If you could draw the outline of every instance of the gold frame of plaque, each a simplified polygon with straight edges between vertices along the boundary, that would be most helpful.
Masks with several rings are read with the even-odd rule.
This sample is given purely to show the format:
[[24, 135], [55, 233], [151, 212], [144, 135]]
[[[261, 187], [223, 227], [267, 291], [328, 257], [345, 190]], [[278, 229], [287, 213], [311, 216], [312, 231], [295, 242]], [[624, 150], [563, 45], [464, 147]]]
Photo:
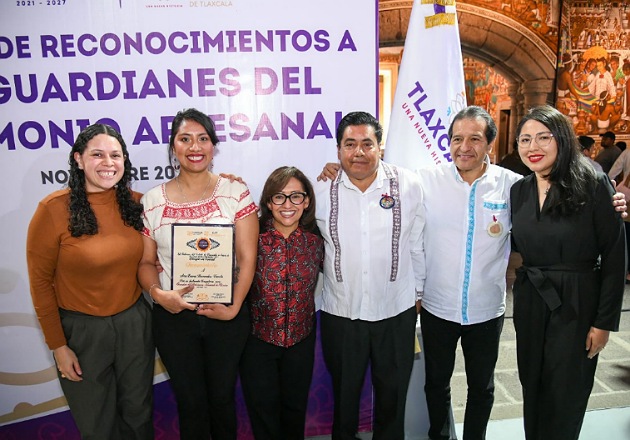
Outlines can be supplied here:
[[227, 305], [233, 304], [233, 285], [235, 261], [235, 240], [234, 233], [235, 229], [233, 224], [211, 224], [173, 223], [172, 228], [171, 270], [172, 290], [180, 289], [189, 285], [195, 285], [194, 290], [182, 297], [185, 301], [192, 303], [219, 303]]

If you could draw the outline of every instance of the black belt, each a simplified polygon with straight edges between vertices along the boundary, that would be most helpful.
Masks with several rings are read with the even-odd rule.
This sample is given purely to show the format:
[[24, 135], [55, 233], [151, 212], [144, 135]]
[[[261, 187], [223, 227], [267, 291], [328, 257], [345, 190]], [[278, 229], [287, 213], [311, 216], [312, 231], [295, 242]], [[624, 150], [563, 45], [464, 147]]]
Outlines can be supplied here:
[[535, 288], [550, 310], [553, 311], [561, 305], [561, 300], [557, 291], [547, 277], [546, 272], [552, 271], [559, 272], [578, 272], [585, 273], [592, 272], [600, 268], [598, 265], [592, 262], [584, 262], [586, 263], [562, 264], [547, 266], [531, 266], [524, 264], [520, 267], [516, 269], [516, 273], [527, 277]]

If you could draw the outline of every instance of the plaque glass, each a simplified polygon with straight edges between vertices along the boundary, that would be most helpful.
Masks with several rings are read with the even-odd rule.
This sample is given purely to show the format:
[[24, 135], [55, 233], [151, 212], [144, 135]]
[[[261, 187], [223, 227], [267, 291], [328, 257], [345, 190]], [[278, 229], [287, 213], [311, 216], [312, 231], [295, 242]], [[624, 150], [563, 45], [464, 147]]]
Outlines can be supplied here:
[[191, 224], [173, 223], [172, 228], [172, 290], [180, 289], [189, 285], [195, 285], [194, 290], [181, 298], [191, 303], [219, 303], [228, 305], [233, 303], [234, 244], [234, 224]]

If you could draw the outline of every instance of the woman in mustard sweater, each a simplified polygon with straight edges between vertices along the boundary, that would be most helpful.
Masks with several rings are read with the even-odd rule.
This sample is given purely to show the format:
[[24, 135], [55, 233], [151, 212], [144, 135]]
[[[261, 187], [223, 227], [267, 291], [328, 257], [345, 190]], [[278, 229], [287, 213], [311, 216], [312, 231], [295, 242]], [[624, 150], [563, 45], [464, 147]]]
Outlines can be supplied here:
[[69, 156], [70, 174], [68, 188], [54, 192], [40, 202], [29, 226], [27, 238], [27, 260], [32, 300], [48, 346], [53, 352], [62, 389], [83, 439], [153, 439], [152, 410], [152, 386], [154, 359], [150, 311], [136, 278], [136, 273], [143, 251], [141, 232], [143, 227], [140, 194], [130, 191], [131, 167], [126, 146], [120, 134], [109, 125], [95, 124], [84, 129], [78, 136]]

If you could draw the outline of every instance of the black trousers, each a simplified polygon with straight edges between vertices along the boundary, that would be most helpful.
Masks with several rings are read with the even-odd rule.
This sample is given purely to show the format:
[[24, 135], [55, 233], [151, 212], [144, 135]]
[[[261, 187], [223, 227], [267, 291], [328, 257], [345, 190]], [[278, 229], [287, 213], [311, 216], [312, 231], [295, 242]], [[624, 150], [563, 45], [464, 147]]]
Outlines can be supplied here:
[[449, 439], [450, 427], [451, 388], [450, 383], [454, 368], [457, 344], [460, 339], [464, 356], [468, 390], [464, 424], [463, 440], [485, 439], [487, 425], [494, 400], [494, 371], [498, 357], [499, 342], [504, 320], [503, 316], [478, 324], [465, 325], [441, 319], [431, 314], [423, 308], [421, 312], [421, 323], [426, 375], [425, 390], [430, 422], [429, 439]]
[[375, 403], [373, 434], [373, 440], [396, 440], [404, 438], [404, 421], [407, 392], [413, 364], [414, 355], [415, 325], [417, 316], [415, 306], [394, 317], [374, 322], [347, 319], [323, 312], [321, 314], [321, 326], [322, 348], [327, 367], [332, 377], [334, 397], [334, 417], [332, 433], [332, 440], [356, 439], [359, 420], [360, 395], [367, 368], [370, 362]]
[[235, 388], [240, 358], [248, 336], [250, 327], [248, 309], [244, 304], [236, 317], [229, 321], [221, 321], [199, 316], [193, 311], [185, 310], [177, 314], [172, 314], [155, 304], [153, 314], [155, 342], [162, 360], [168, 372], [177, 403], [179, 420], [180, 436], [181, 440], [208, 440], [212, 436], [212, 440], [237, 440], [237, 425], [235, 403]]
[[[628, 222], [624, 221], [624, 224], [626, 236], [626, 246], [627, 252], [630, 252], [630, 222]], [[630, 254], [627, 259], [628, 264], [627, 267], [627, 271], [629, 275], [630, 273]]]
[[316, 331], [314, 330], [305, 339], [288, 348], [276, 346], [263, 341], [254, 336], [250, 335], [241, 360], [241, 383], [255, 440], [303, 440], [309, 391], [313, 370]]
[[61, 320], [68, 345], [76, 354], [83, 373], [81, 382], [74, 382], [60, 378], [62, 389], [83, 440], [152, 440], [154, 435], [152, 419], [153, 406], [152, 391], [155, 357], [151, 328], [151, 310], [142, 296], [133, 306], [123, 312], [107, 317], [92, 316], [60, 309]]
[[[587, 335], [597, 310], [597, 295], [580, 295], [577, 290], [565, 292], [560, 306], [552, 312], [529, 280], [518, 276], [514, 286], [514, 322], [516, 333], [518, 370], [523, 392], [523, 402], [525, 435], [528, 440], [578, 440], [590, 394], [593, 387], [598, 358], [588, 359], [585, 347]], [[599, 289], [596, 272], [590, 277], [582, 276], [579, 281], [581, 287], [592, 284], [591, 289]], [[563, 276], [560, 272], [552, 276]]]

